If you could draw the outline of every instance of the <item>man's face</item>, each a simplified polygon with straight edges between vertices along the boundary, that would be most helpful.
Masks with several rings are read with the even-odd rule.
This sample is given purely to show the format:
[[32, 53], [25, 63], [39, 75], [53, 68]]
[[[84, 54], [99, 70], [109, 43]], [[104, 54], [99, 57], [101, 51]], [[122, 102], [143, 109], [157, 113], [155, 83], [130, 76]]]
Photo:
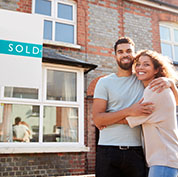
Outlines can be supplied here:
[[116, 56], [115, 55], [116, 59], [116, 60], [120, 68], [124, 70], [130, 70], [132, 67], [134, 56], [135, 52], [134, 54], [134, 46], [130, 44], [126, 43], [121, 44], [117, 45]]

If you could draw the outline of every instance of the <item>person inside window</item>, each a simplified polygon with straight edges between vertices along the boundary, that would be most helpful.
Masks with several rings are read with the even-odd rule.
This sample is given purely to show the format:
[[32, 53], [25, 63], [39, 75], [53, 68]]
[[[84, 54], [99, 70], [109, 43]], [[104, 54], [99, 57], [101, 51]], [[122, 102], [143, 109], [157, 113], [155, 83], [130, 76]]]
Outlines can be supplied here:
[[29, 142], [30, 140], [31, 133], [27, 125], [23, 120], [22, 122], [20, 117], [16, 117], [15, 120], [15, 124], [13, 126], [13, 141], [16, 142]]

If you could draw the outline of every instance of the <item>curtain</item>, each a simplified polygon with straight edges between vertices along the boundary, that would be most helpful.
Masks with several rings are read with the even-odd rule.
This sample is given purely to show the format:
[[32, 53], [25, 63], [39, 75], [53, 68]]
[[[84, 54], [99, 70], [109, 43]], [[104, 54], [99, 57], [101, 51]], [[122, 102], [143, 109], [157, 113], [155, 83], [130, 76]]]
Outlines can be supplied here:
[[12, 142], [13, 137], [12, 132], [12, 122], [11, 117], [12, 109], [12, 105], [10, 104], [3, 104], [5, 105], [1, 105], [1, 109], [3, 109], [0, 120], [2, 120], [2, 122], [0, 124], [0, 141], [3, 142]]
[[[71, 117], [74, 116], [73, 113], [73, 108], [62, 108], [61, 115], [61, 122], [62, 132], [61, 141], [64, 142], [72, 142], [77, 140], [77, 132], [78, 128], [72, 122]], [[67, 101], [71, 101], [75, 95], [75, 92], [74, 94], [71, 92], [75, 90], [75, 88], [74, 88], [76, 83], [73, 83], [71, 75], [71, 73], [66, 73], [64, 74], [63, 87], [63, 96], [64, 94]]]

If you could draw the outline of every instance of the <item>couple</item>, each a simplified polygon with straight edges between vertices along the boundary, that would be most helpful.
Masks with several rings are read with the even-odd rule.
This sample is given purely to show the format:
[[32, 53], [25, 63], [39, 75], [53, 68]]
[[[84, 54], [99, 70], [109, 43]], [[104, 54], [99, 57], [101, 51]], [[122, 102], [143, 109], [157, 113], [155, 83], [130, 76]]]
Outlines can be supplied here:
[[30, 129], [28, 124], [25, 122], [20, 120], [22, 119], [20, 117], [16, 117], [15, 120], [15, 124], [13, 126], [13, 141], [16, 142], [30, 142], [30, 140], [32, 137], [32, 133]]
[[[93, 112], [93, 119], [95, 124], [100, 130], [100, 135], [97, 149], [96, 162], [96, 177], [146, 177], [148, 169], [145, 164], [144, 154], [142, 148], [141, 133], [141, 129], [140, 125], [142, 124], [145, 154], [147, 163], [150, 168], [149, 171], [149, 177], [177, 177], [178, 165], [178, 136], [176, 112], [176, 103], [178, 103], [178, 92], [173, 80], [177, 75], [171, 65], [162, 55], [152, 51], [147, 50], [141, 51], [135, 56], [134, 49], [134, 43], [130, 38], [122, 37], [116, 42], [114, 47], [115, 51], [115, 57], [118, 64], [118, 70], [117, 74], [111, 74], [100, 79], [96, 86], [94, 95]], [[134, 62], [135, 75], [132, 72], [132, 66]], [[129, 124], [122, 124], [126, 122]]]

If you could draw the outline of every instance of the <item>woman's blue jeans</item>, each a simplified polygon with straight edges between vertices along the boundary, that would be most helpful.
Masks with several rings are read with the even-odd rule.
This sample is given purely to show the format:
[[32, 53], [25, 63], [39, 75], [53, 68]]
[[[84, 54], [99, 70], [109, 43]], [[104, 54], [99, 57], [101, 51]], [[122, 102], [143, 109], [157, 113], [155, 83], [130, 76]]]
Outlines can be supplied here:
[[149, 176], [147, 177], [177, 177], [178, 173], [178, 169], [165, 166], [164, 166], [154, 165], [156, 166], [151, 166], [149, 170]]

